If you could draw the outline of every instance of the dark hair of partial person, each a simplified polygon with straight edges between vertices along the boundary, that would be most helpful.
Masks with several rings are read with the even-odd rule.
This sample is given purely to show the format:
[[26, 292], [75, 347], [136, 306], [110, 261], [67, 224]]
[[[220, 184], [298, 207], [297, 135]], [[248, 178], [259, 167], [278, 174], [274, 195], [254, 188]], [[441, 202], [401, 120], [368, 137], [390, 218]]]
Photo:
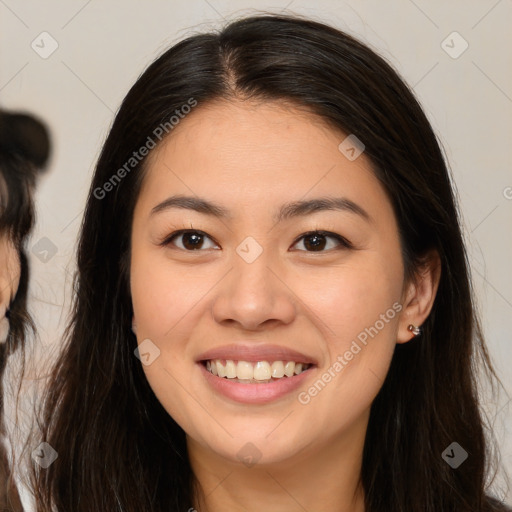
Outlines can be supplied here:
[[[190, 36], [168, 49], [144, 71], [128, 93], [116, 115], [97, 162], [80, 231], [74, 287], [76, 295], [65, 334], [64, 345], [49, 382], [40, 418], [41, 435], [58, 453], [58, 460], [45, 470], [34, 465], [34, 487], [38, 512], [98, 512], [156, 512], [189, 510], [199, 490], [188, 460], [185, 434], [156, 398], [133, 351], [138, 344], [131, 330], [132, 310], [129, 281], [130, 237], [134, 208], [147, 166], [144, 158], [101, 200], [95, 194], [162, 123], [166, 121], [192, 97], [200, 106], [216, 100], [279, 102], [316, 115], [334, 129], [357, 136], [365, 145], [365, 152], [390, 199], [398, 222], [406, 279], [414, 279], [430, 249], [439, 252], [442, 269], [436, 300], [419, 339], [396, 347], [388, 375], [372, 405], [363, 454], [362, 478], [367, 512], [505, 511], [505, 505], [488, 493], [491, 446], [478, 398], [476, 363], [490, 380], [499, 382], [488, 355], [474, 305], [468, 265], [449, 171], [436, 137], [417, 100], [388, 62], [352, 36], [314, 20], [267, 13], [232, 21], [220, 31]], [[442, 452], [456, 440], [470, 455], [455, 471], [442, 459]]]
[[[35, 326], [27, 308], [27, 300], [29, 281], [29, 266], [26, 251], [26, 242], [35, 222], [35, 213], [33, 195], [39, 173], [45, 169], [50, 153], [50, 141], [48, 129], [44, 123], [28, 113], [0, 110], [0, 235], [11, 242], [19, 257], [20, 267], [19, 284], [6, 312], [9, 322], [9, 331], [5, 343], [0, 343], [0, 395], [3, 395], [4, 386], [3, 378], [9, 356], [19, 349], [22, 355], [16, 400], [17, 405], [25, 368], [25, 348], [27, 336], [35, 333]], [[5, 446], [2, 442], [0, 446], [0, 509], [12, 512], [22, 511], [22, 505], [12, 475], [12, 470]], [[0, 433], [8, 436], [4, 416], [4, 401], [0, 400]], [[14, 465], [16, 457], [13, 449], [10, 459]], [[0, 296], [6, 291], [0, 289]]]
[[28, 236], [35, 222], [35, 213], [33, 195], [38, 176], [46, 167], [50, 153], [50, 141], [48, 129], [44, 123], [30, 114], [0, 110], [0, 233], [8, 238], [13, 244], [19, 255], [21, 268], [18, 289], [9, 307], [8, 313], [10, 326], [9, 334], [5, 344], [0, 351], [0, 368], [3, 373], [5, 358], [19, 348], [23, 349], [28, 328], [33, 331], [34, 325], [27, 310], [27, 297], [29, 278], [29, 270], [25, 244]]

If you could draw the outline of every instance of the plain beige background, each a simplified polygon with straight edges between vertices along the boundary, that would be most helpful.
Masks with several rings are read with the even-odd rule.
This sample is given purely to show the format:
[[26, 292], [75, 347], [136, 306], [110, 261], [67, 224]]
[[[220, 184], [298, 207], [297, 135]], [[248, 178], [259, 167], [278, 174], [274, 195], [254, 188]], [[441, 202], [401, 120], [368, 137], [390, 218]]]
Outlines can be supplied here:
[[[55, 142], [50, 172], [40, 182], [37, 194], [38, 223], [29, 244], [32, 273], [30, 304], [39, 332], [34, 360], [38, 368], [54, 357], [66, 319], [74, 261], [74, 248], [93, 168], [103, 140], [122, 98], [145, 67], [168, 46], [191, 33], [220, 27], [225, 21], [261, 10], [298, 13], [330, 23], [359, 37], [391, 62], [413, 88], [443, 145], [452, 170], [460, 201], [476, 293], [491, 356], [507, 390], [487, 404], [507, 471], [512, 475], [512, 372], [512, 350], [510, 322], [512, 315], [512, 149], [512, 67], [511, 0], [407, 0], [379, 1], [291, 0], [275, 1], [182, 0], [141, 2], [132, 1], [28, 1], [0, 0], [0, 101], [3, 108], [29, 110], [49, 122]], [[7, 397], [6, 420], [12, 430], [22, 425], [22, 417], [14, 419], [13, 406]], [[31, 396], [36, 374], [30, 369], [24, 387], [26, 397]], [[5, 378], [15, 377], [14, 361]], [[31, 510], [30, 499], [25, 495], [27, 510]], [[503, 497], [507, 489], [495, 491]], [[29, 409], [27, 397], [23, 411]], [[42, 256], [41, 247], [49, 251]]]

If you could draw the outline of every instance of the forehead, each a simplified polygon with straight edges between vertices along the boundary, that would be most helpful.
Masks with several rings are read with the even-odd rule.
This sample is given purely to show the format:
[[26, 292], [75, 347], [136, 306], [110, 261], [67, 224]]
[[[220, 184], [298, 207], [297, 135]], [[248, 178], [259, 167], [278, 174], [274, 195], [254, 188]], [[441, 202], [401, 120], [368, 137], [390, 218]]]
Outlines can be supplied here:
[[[314, 150], [322, 146], [329, 147], [332, 143], [345, 137], [343, 132], [327, 124], [325, 120], [305, 107], [275, 100], [268, 102], [250, 100], [242, 101], [222, 101], [218, 100], [199, 106], [176, 125], [168, 137], [157, 149], [154, 154], [158, 155], [170, 151], [175, 152], [178, 146], [186, 147], [195, 146], [199, 150], [188, 156], [192, 158], [202, 155], [200, 144], [210, 147], [215, 145], [216, 151], [208, 155], [213, 162], [217, 156], [228, 157], [228, 150], [235, 156], [245, 153], [252, 155], [253, 161], [244, 164], [265, 162], [265, 157], [272, 158], [286, 155], [291, 158], [291, 152], [297, 156], [291, 160], [299, 160], [301, 155], [308, 153], [314, 157]], [[305, 140], [311, 140], [315, 146], [300, 147]], [[257, 153], [258, 159], [254, 160]]]
[[365, 203], [387, 200], [384, 190], [374, 174], [371, 162], [363, 153], [355, 159], [349, 159], [339, 147], [347, 138], [347, 134], [333, 127], [318, 116], [302, 108], [276, 102], [218, 102], [199, 106], [176, 126], [171, 133], [148, 157], [140, 199], [163, 200], [172, 191], [217, 198], [222, 203], [259, 205], [296, 199], [310, 195], [323, 195], [335, 193], [350, 195], [351, 199]]

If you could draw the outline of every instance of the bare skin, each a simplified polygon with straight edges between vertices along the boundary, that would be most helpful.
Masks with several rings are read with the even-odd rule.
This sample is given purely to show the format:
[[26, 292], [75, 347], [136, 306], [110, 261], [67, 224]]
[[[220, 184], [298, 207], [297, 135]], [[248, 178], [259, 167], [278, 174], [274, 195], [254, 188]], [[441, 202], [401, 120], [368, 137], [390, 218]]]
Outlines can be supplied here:
[[17, 252], [10, 239], [3, 233], [0, 237], [0, 344], [6, 341], [9, 329], [9, 322], [5, 315], [7, 310], [17, 291], [19, 285], [20, 269], [19, 257]]
[[[360, 482], [362, 454], [371, 404], [383, 384], [396, 343], [407, 343], [414, 337], [407, 325], [421, 325], [430, 312], [440, 278], [434, 255], [414, 283], [406, 283], [396, 221], [389, 201], [364, 154], [350, 162], [337, 147], [346, 136], [311, 115], [277, 103], [219, 102], [199, 106], [173, 129], [170, 137], [150, 155], [148, 171], [135, 209], [132, 231], [131, 290], [138, 343], [148, 338], [160, 349], [160, 356], [143, 369], [151, 387], [166, 410], [186, 432], [190, 462], [205, 497], [197, 496], [192, 506], [201, 511], [327, 511], [364, 512], [364, 498]], [[207, 350], [243, 340], [255, 345], [276, 344], [314, 357], [318, 364], [310, 372], [300, 389], [265, 404], [239, 403], [211, 389], [196, 359]], [[342, 197], [355, 203], [368, 216], [349, 210], [321, 210], [276, 222], [273, 217], [284, 203], [322, 197]], [[205, 198], [227, 209], [231, 216], [221, 219], [194, 210], [173, 207], [151, 215], [155, 206], [175, 194]], [[307, 392], [342, 357], [366, 328], [383, 325], [317, 395]], [[204, 236], [199, 249], [192, 249], [181, 234], [164, 246], [158, 244], [180, 229], [200, 231]], [[260, 255], [250, 264], [235, 250], [249, 236], [263, 249]], [[318, 250], [304, 233], [321, 229], [341, 236], [350, 242], [349, 248], [328, 234]], [[248, 465], [239, 454], [254, 444], [254, 465]]]

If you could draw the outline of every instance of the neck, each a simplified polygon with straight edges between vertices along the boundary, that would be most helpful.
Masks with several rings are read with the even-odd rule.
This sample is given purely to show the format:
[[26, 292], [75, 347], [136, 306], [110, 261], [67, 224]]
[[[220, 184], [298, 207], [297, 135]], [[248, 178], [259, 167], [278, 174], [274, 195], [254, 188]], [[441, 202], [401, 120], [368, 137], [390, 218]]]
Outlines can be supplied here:
[[360, 480], [365, 433], [369, 414], [365, 414], [351, 429], [334, 439], [323, 439], [311, 444], [303, 451], [286, 460], [274, 463], [260, 464], [248, 467], [241, 463], [229, 460], [206, 448], [187, 436], [187, 443], [191, 466], [200, 491], [196, 496], [195, 509], [199, 512], [223, 512], [227, 510], [235, 512], [258, 512], [262, 510], [271, 510], [275, 512], [325, 512], [335, 510], [341, 512], [364, 512], [364, 494]]

